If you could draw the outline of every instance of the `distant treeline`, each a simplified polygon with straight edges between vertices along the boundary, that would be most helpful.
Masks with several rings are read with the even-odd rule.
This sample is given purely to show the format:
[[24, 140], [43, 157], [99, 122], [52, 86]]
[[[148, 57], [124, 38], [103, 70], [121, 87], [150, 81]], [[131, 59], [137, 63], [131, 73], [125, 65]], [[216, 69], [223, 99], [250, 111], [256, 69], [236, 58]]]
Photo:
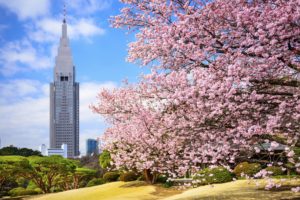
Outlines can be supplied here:
[[7, 146], [9, 147], [4, 147], [0, 149], [0, 154], [1, 156], [6, 155], [17, 155], [26, 157], [31, 156], [42, 156], [40, 151], [39, 153], [39, 151], [26, 148], [19, 148], [12, 146]]

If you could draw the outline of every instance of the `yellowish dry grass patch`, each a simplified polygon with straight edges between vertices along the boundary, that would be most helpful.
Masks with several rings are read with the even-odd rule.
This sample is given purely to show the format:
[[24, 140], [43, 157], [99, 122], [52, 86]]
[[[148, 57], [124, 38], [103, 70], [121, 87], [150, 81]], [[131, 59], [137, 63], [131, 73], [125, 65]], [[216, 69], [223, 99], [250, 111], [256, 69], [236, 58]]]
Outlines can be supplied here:
[[[300, 199], [300, 194], [291, 192], [290, 190], [278, 191], [266, 191], [262, 189], [265, 183], [263, 180], [257, 180], [260, 184], [260, 189], [256, 186], [254, 181], [242, 180], [221, 184], [216, 184], [213, 186], [204, 186], [183, 191], [177, 191], [173, 189], [166, 189], [160, 186], [147, 185], [146, 183], [136, 181], [127, 183], [121, 182], [116, 182], [88, 188], [84, 188], [76, 190], [72, 190], [64, 192], [33, 197], [29, 200], [226, 200], [250, 200], [254, 199], [273, 200], [283, 200], [294, 199], [292, 200]], [[290, 180], [288, 185], [300, 185], [300, 179], [295, 180]]]
[[166, 189], [160, 188], [156, 186], [144, 184], [143, 182], [135, 182], [131, 182], [127, 183], [123, 182], [118, 182], [110, 183], [98, 186], [73, 190], [52, 194], [45, 195], [38, 197], [34, 197], [30, 199], [34, 200], [136, 200], [155, 200], [164, 197], [176, 194], [179, 192], [171, 189]]
[[[162, 200], [226, 200], [249, 200], [256, 199], [271, 200], [300, 199], [300, 193], [294, 193], [290, 190], [280, 191], [267, 191], [263, 190], [264, 184], [265, 186], [265, 181], [261, 180], [257, 180], [260, 184], [259, 188], [256, 186], [255, 181], [241, 180], [223, 184], [216, 184], [212, 186], [208, 185], [188, 190], [180, 194], [165, 198]], [[291, 180], [288, 185], [300, 185], [300, 180]]]

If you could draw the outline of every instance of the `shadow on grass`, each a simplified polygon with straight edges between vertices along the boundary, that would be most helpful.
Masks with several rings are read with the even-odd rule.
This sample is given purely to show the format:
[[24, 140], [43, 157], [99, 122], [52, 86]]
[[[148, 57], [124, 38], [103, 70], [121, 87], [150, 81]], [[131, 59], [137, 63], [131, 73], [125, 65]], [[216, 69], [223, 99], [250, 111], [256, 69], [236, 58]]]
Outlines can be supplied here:
[[138, 187], [150, 185], [143, 181], [133, 181], [131, 182], [126, 183], [123, 185], [119, 187], [123, 188]]
[[259, 189], [260, 190], [252, 189], [244, 189], [239, 188], [241, 189], [228, 189], [227, 191], [213, 192], [213, 188], [211, 194], [208, 193], [208, 194], [196, 196], [188, 198], [181, 198], [177, 200], [230, 200], [254, 200], [258, 199], [269, 200], [300, 200], [300, 195], [296, 195], [292, 194], [290, 190], [272, 191], [267, 191]]
[[24, 200], [24, 197], [2, 197], [4, 198], [0, 198], [0, 200]]

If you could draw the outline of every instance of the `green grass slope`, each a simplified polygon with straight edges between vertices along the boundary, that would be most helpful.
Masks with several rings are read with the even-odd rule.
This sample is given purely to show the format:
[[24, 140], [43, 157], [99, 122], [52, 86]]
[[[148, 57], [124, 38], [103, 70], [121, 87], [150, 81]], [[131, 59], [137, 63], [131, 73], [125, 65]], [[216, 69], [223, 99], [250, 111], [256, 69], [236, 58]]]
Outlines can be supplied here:
[[143, 182], [134, 181], [136, 182], [131, 182], [127, 183], [123, 182], [117, 182], [105, 184], [103, 185], [80, 189], [76, 190], [72, 190], [58, 193], [52, 194], [43, 195], [38, 197], [31, 197], [30, 200], [136, 200], [134, 199], [141, 200], [155, 200], [170, 194], [175, 194], [179, 192], [160, 188], [155, 187], [157, 186], [147, 185]]
[[293, 185], [300, 185], [300, 180], [292, 180], [286, 185], [277, 191], [267, 191], [263, 189], [265, 184], [263, 180], [258, 180], [261, 186], [257, 187], [254, 181], [242, 180], [221, 184], [216, 184], [212, 186], [204, 186], [188, 190], [180, 194], [171, 196], [162, 200], [226, 200], [258, 200], [300, 200], [300, 194], [292, 192], [289, 188]]
[[[43, 195], [41, 196], [31, 197], [30, 200], [226, 200], [249, 200], [253, 199], [274, 200], [292, 200], [300, 199], [300, 193], [294, 193], [289, 190], [277, 191], [266, 191], [262, 189], [258, 189], [253, 181], [250, 182], [246, 180], [239, 180], [233, 182], [221, 184], [216, 184], [213, 186], [204, 186], [183, 191], [177, 191], [173, 189], [166, 189], [159, 186], [147, 185], [145, 183], [136, 181], [128, 183], [122, 182], [116, 182], [88, 188], [85, 188], [52, 194]], [[300, 179], [290, 181], [289, 185], [300, 185]], [[265, 182], [260, 181], [262, 188]]]

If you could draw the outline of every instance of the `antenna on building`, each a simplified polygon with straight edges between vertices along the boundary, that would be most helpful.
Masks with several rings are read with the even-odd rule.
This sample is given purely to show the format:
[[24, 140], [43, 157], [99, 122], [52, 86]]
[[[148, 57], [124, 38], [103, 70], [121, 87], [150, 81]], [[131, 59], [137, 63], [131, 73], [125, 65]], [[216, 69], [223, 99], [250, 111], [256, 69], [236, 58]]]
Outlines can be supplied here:
[[63, 23], [66, 23], [66, 2], [64, 1], [63, 15]]

